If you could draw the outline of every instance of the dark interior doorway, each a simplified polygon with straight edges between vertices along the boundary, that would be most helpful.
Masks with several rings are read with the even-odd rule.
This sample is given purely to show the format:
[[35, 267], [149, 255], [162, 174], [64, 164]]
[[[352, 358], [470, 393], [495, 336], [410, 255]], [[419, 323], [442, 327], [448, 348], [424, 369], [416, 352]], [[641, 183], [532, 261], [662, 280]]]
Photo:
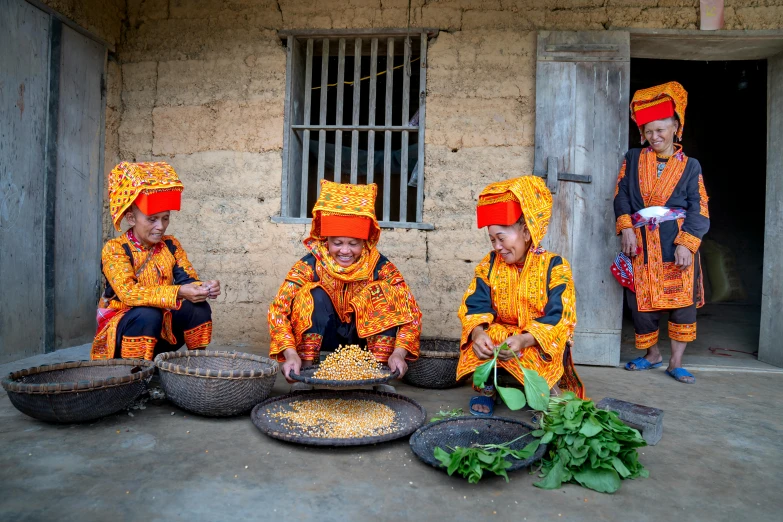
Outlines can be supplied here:
[[[698, 159], [702, 166], [705, 184], [709, 197], [711, 227], [702, 244], [702, 258], [707, 304], [700, 311], [698, 319], [698, 338], [686, 351], [685, 364], [726, 364], [742, 358], [754, 358], [758, 347], [764, 242], [766, 166], [767, 98], [767, 60], [745, 61], [692, 61], [631, 59], [631, 95], [639, 89], [671, 81], [679, 81], [689, 93], [682, 147], [686, 155]], [[626, 305], [623, 332], [623, 361], [638, 356], [633, 349], [633, 325]], [[629, 147], [641, 147], [638, 130], [631, 124], [629, 131]], [[663, 351], [670, 349], [664, 326], [659, 346]]]

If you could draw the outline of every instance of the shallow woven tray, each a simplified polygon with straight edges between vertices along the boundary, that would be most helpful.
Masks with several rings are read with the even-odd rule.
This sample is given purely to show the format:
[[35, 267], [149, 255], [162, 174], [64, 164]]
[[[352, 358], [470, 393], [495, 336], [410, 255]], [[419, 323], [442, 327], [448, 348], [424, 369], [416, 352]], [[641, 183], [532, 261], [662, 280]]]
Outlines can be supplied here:
[[168, 399], [182, 409], [205, 416], [230, 416], [247, 412], [254, 406], [267, 398], [275, 381], [279, 363], [266, 357], [240, 352], [214, 351], [197, 350], [184, 352], [168, 352], [160, 354], [155, 358], [155, 363], [160, 371], [161, 384]]
[[438, 339], [422, 339], [419, 358], [415, 361], [409, 363], [408, 372], [403, 376], [403, 381], [414, 386], [435, 389], [446, 389], [457, 385], [456, 371], [459, 359], [459, 341], [453, 341]]
[[[473, 444], [498, 444], [508, 442], [537, 428], [525, 422], [501, 417], [488, 417], [464, 416], [432, 422], [416, 431], [409, 441], [412, 450], [420, 460], [436, 468], [445, 470], [444, 466], [434, 457], [434, 448], [439, 447], [449, 452], [448, 447], [468, 447]], [[531, 458], [524, 460], [519, 460], [509, 456], [505, 458], [513, 464], [507, 471], [513, 471], [527, 467], [541, 459], [546, 450], [546, 444], [542, 444]], [[511, 445], [512, 449], [519, 450], [525, 447], [535, 437], [528, 435]]]
[[[270, 437], [299, 444], [323, 446], [350, 446], [374, 444], [404, 437], [410, 435], [424, 423], [426, 416], [424, 408], [414, 400], [398, 394], [373, 391], [356, 390], [352, 391], [336, 391], [314, 390], [316, 391], [301, 392], [275, 397], [257, 405], [251, 413], [251, 418], [256, 427], [263, 433]], [[315, 399], [354, 399], [369, 400], [385, 404], [395, 411], [395, 420], [399, 429], [391, 434], [359, 438], [322, 438], [302, 435], [296, 428], [286, 428], [282, 423], [276, 422], [267, 412], [273, 413], [291, 409], [290, 403], [296, 401], [314, 400]]]
[[2, 387], [6, 390], [13, 405], [22, 413], [37, 419], [49, 422], [71, 423], [91, 421], [124, 409], [143, 393], [155, 368], [152, 362], [138, 359], [110, 359], [112, 360], [76, 361], [28, 368], [11, 373], [2, 380]]
[[358, 380], [336, 380], [320, 379], [311, 377], [319, 367], [318, 365], [300, 369], [300, 376], [292, 373], [288, 376], [294, 380], [308, 384], [333, 387], [350, 387], [372, 385], [386, 383], [398, 377], [399, 371], [391, 372], [386, 366], [381, 370], [387, 372], [387, 376], [382, 378]]

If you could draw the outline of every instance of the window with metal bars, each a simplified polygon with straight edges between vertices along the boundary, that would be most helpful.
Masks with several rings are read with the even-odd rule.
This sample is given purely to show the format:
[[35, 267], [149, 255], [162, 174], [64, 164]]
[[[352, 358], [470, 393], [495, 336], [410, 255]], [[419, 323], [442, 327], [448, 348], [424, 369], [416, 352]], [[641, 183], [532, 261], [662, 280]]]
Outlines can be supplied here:
[[323, 179], [352, 184], [377, 183], [376, 215], [382, 226], [429, 229], [433, 226], [422, 222], [424, 163], [424, 131], [427, 40], [435, 31], [418, 29], [414, 30], [314, 31], [282, 31], [280, 35], [287, 47], [287, 59], [281, 216], [272, 219], [278, 223], [308, 223]]

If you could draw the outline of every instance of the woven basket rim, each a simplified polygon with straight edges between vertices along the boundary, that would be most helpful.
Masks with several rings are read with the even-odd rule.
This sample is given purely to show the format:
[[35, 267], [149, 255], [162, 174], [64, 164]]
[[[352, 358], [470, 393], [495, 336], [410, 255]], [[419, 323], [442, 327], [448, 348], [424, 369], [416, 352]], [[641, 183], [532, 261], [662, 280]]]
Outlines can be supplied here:
[[[308, 445], [325, 446], [354, 446], [375, 444], [403, 438], [420, 429], [426, 420], [426, 411], [423, 406], [412, 398], [400, 394], [370, 390], [350, 390], [346, 391], [326, 390], [312, 390], [310, 391], [296, 392], [270, 398], [256, 405], [251, 412], [251, 419], [254, 424], [261, 432], [270, 437], [289, 442]], [[420, 413], [419, 423], [414, 422], [406, 428], [390, 434], [367, 437], [349, 438], [330, 438], [308, 437], [293, 434], [281, 431], [268, 431], [260, 427], [257, 420], [260, 410], [276, 403], [286, 401], [290, 399], [302, 399], [306, 397], [329, 399], [334, 398], [349, 399], [362, 395], [392, 398], [412, 404]]]
[[[141, 359], [106, 359], [102, 360], [92, 360], [70, 361], [48, 365], [41, 365], [12, 372], [1, 381], [2, 387], [8, 392], [39, 395], [44, 394], [53, 394], [76, 393], [120, 386], [133, 382], [148, 379], [154, 372], [155, 366], [152, 361]], [[120, 377], [108, 377], [99, 379], [54, 383], [21, 383], [16, 380], [23, 377], [53, 371], [92, 366], [141, 366], [143, 371]]]
[[[246, 379], [275, 376], [280, 368], [278, 362], [270, 358], [250, 353], [233, 351], [189, 350], [185, 352], [174, 351], [161, 353], [155, 357], [154, 362], [159, 370], [179, 375], [218, 379]], [[236, 359], [245, 359], [270, 365], [262, 370], [217, 370], [188, 367], [170, 362], [168, 360], [186, 357], [222, 357]]]
[[[361, 386], [379, 384], [383, 384], [399, 377], [399, 371], [395, 370], [384, 377], [372, 379], [356, 380], [335, 380], [321, 379], [302, 375], [290, 374], [289, 377], [297, 381], [312, 385], [319, 385], [337, 387], [344, 387]], [[314, 365], [307, 368], [303, 368], [299, 371], [316, 371], [319, 365]], [[383, 368], [389, 368], [385, 366]]]
[[459, 359], [461, 352], [433, 351], [424, 350], [419, 352], [419, 358], [425, 357], [423, 358], [444, 359]]

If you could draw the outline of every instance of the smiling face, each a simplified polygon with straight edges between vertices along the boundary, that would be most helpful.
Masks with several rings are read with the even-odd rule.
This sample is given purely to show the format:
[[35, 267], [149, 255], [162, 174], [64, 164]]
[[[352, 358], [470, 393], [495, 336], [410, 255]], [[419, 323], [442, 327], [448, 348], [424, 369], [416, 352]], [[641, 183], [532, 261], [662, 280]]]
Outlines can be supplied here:
[[644, 125], [644, 137], [656, 153], [661, 154], [671, 154], [673, 150], [673, 140], [680, 123], [673, 117], [650, 122]]
[[342, 267], [348, 267], [355, 263], [360, 258], [365, 242], [361, 239], [349, 237], [327, 237], [327, 243], [329, 255]]
[[525, 222], [518, 222], [509, 226], [491, 225], [487, 227], [491, 244], [493, 248], [503, 259], [508, 264], [520, 263], [523, 262], [532, 243], [531, 234]]
[[149, 248], [161, 241], [169, 224], [170, 216], [170, 211], [164, 211], [148, 216], [141, 212], [134, 203], [125, 216], [127, 221], [132, 228], [135, 236], [145, 247]]

